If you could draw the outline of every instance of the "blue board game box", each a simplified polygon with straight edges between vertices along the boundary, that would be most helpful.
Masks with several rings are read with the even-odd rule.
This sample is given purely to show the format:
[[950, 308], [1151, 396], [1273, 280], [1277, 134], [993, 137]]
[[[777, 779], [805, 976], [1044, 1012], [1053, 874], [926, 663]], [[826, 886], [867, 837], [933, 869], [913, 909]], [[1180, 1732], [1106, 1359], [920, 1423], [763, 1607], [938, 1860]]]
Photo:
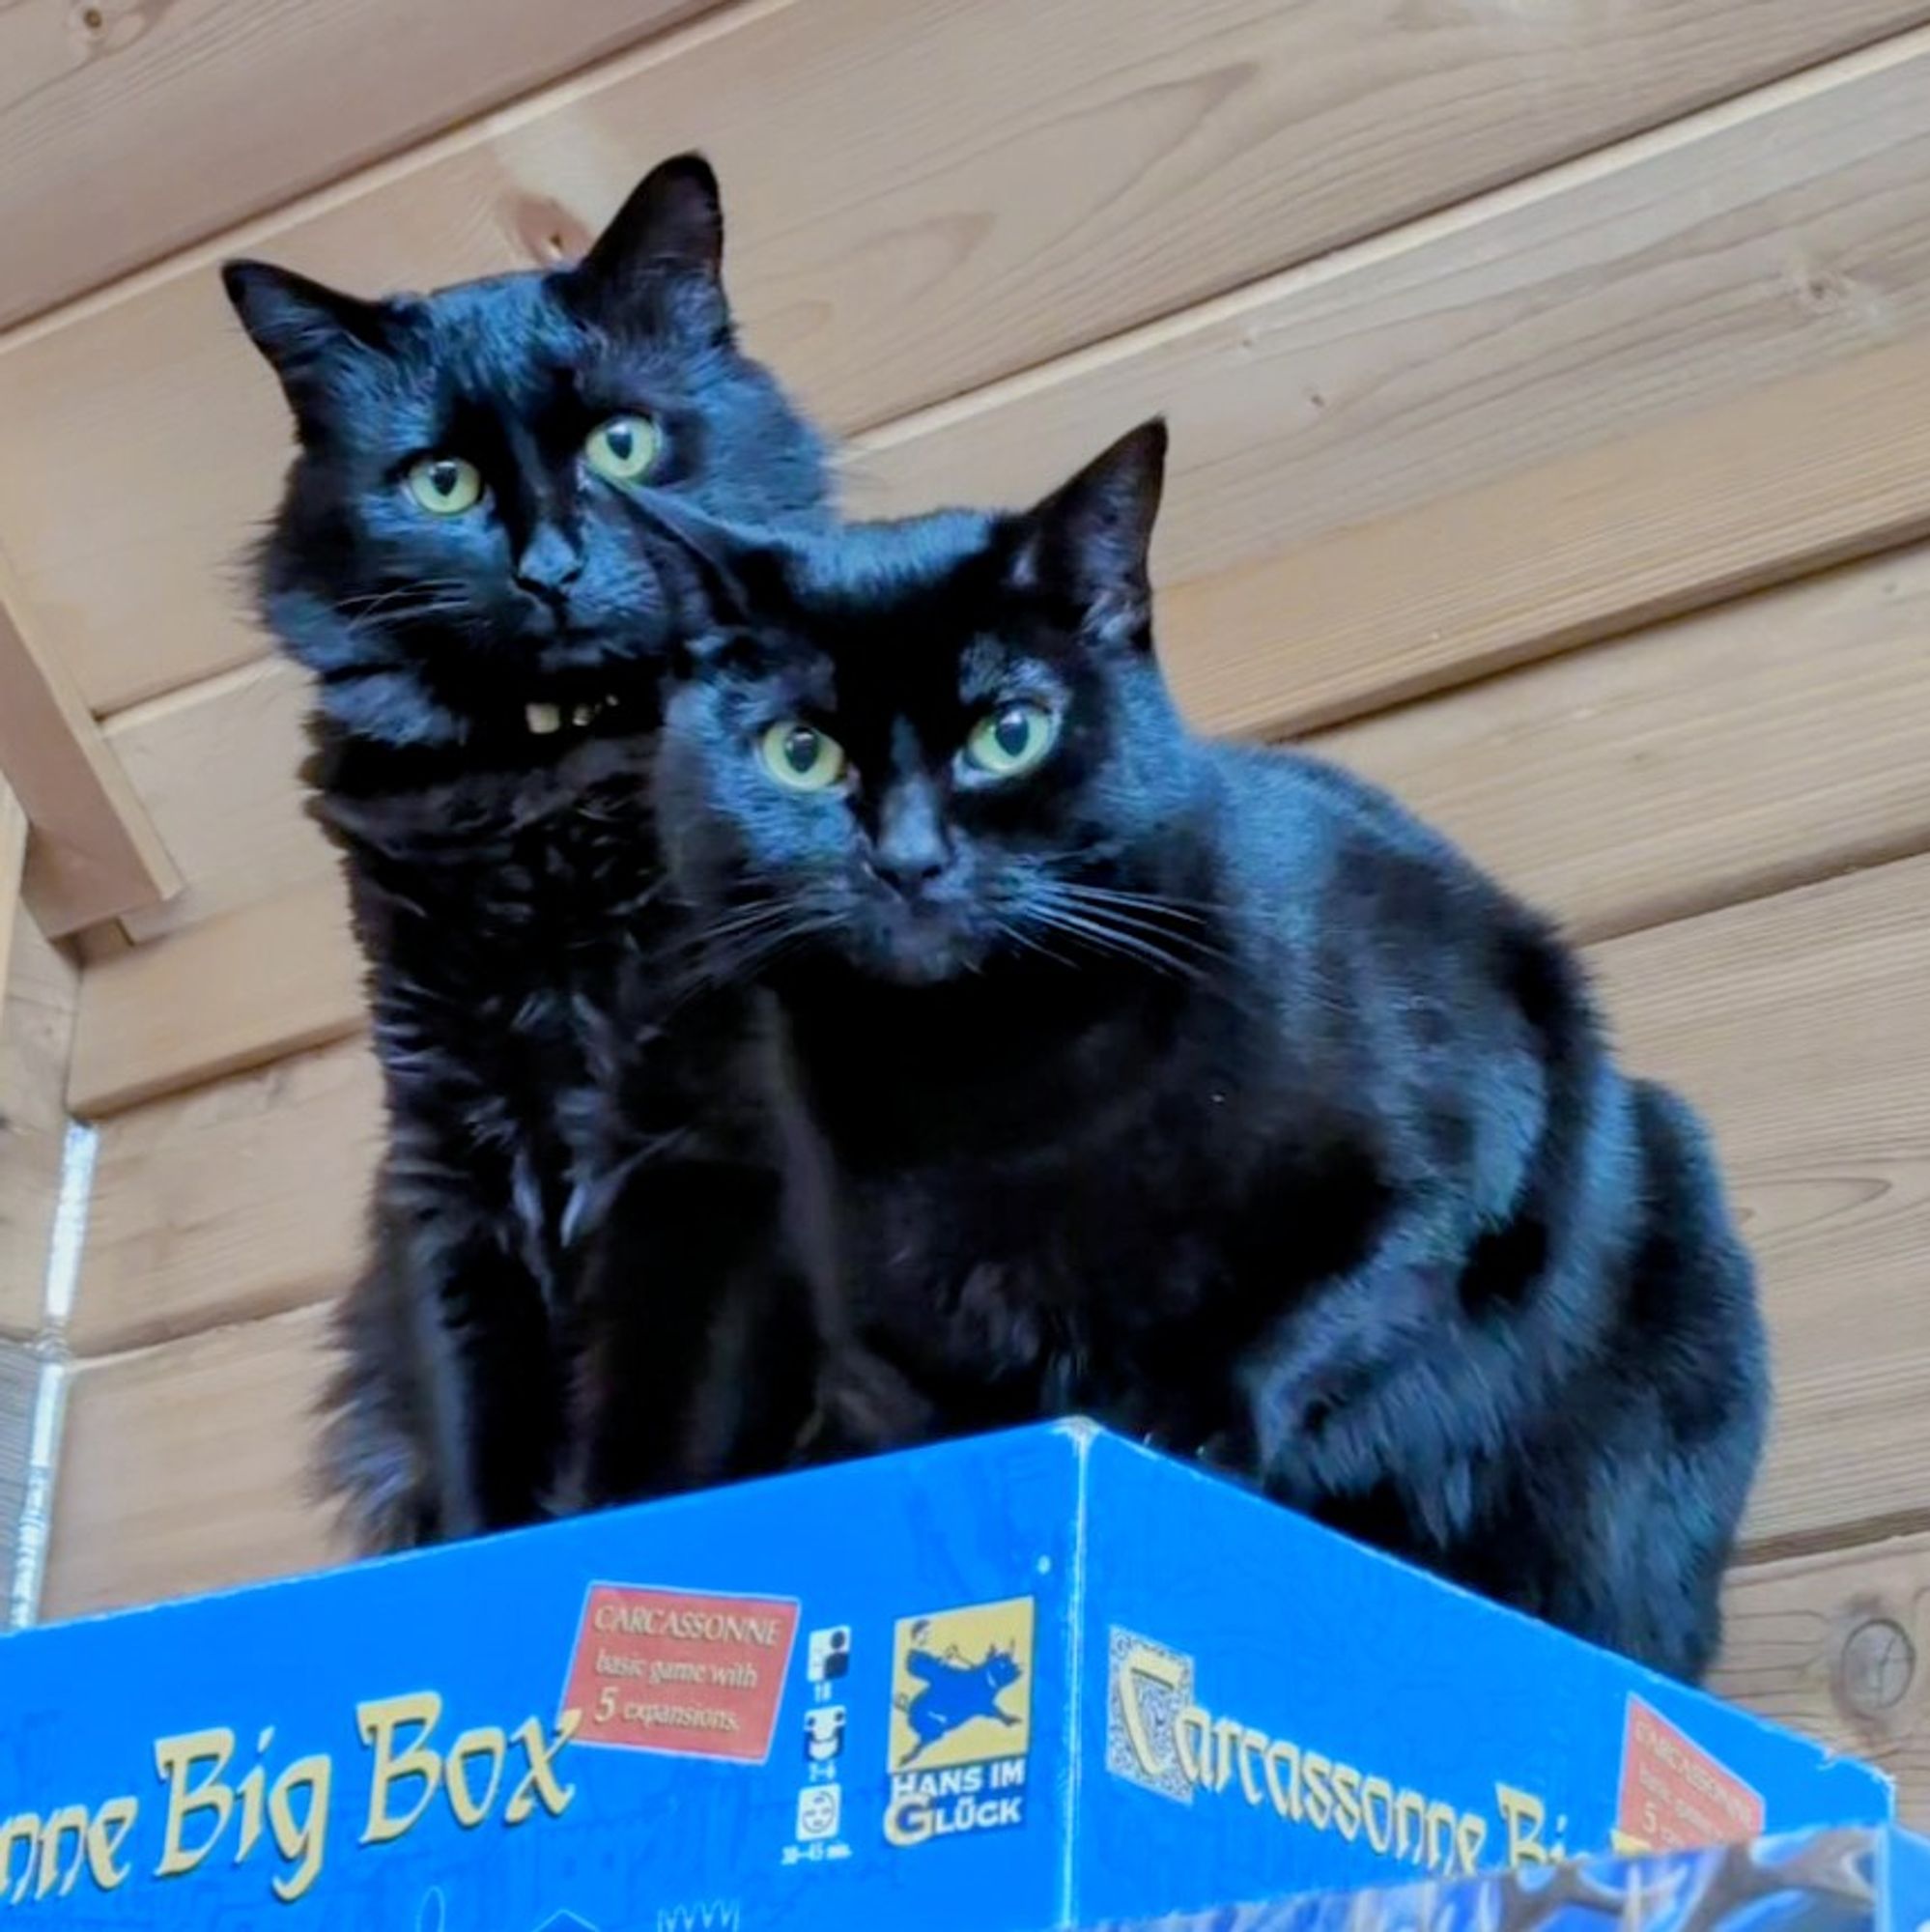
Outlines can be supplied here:
[[1864, 1767], [1409, 1570], [1225, 1483], [1074, 1423], [743, 1486], [191, 1603], [0, 1637], [0, 1913], [69, 1928], [397, 1927], [425, 1932], [594, 1932], [708, 1925], [749, 1932], [1036, 1932], [1247, 1899], [1550, 1862], [1589, 1851], [1739, 1841], [1813, 1827], [1887, 1823], [1890, 1789]]
[[1511, 1872], [1169, 1917], [1094, 1932], [1917, 1932], [1930, 1923], [1930, 1842], [1896, 1830], [1823, 1830], [1765, 1841], [1635, 1858], [1598, 1859], [1552, 1867], [1523, 1867]]

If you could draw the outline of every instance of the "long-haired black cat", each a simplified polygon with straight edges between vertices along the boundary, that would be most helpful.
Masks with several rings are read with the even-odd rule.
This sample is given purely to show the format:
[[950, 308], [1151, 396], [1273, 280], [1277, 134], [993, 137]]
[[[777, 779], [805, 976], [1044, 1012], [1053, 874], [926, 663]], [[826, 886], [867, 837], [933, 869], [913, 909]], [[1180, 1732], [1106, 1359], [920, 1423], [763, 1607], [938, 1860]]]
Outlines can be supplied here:
[[1750, 1274], [1699, 1127], [1680, 1100], [1613, 1067], [1577, 964], [1551, 931], [1383, 794], [1305, 757], [1199, 739], [1178, 717], [1153, 656], [1147, 563], [1166, 440], [1156, 422], [1130, 436], [1029, 515], [950, 515], [803, 544], [702, 530], [720, 619], [668, 696], [657, 774], [666, 863], [713, 938], [712, 971], [767, 986], [785, 1035], [777, 1089], [828, 1349], [821, 1446], [854, 1451], [1076, 1410], [1257, 1479], [1277, 1497], [1499, 1599], [1679, 1675], [1698, 1675], [1717, 1640], [1717, 1589], [1764, 1435], [1765, 1351]]
[[[813, 522], [828, 491], [821, 443], [765, 371], [738, 351], [721, 277], [723, 223], [714, 176], [687, 156], [650, 173], [581, 264], [383, 300], [360, 300], [263, 264], [229, 264], [225, 284], [248, 332], [282, 379], [300, 444], [261, 566], [261, 606], [278, 640], [316, 678], [314, 809], [344, 853], [386, 1088], [390, 1134], [376, 1191], [372, 1263], [345, 1303], [326, 1460], [361, 1548], [395, 1548], [532, 1519], [565, 1472], [580, 1225], [649, 1134], [673, 1140], [691, 1122], [667, 1115], [691, 1086], [655, 1080], [649, 979], [661, 910], [645, 784], [663, 653], [679, 631], [684, 557], [625, 503], [638, 488], [758, 523]], [[692, 1017], [686, 1045], [702, 1059], [728, 1047]], [[647, 1090], [628, 1125], [610, 1125], [626, 1086]], [[599, 1067], [623, 1043], [621, 1078]]]

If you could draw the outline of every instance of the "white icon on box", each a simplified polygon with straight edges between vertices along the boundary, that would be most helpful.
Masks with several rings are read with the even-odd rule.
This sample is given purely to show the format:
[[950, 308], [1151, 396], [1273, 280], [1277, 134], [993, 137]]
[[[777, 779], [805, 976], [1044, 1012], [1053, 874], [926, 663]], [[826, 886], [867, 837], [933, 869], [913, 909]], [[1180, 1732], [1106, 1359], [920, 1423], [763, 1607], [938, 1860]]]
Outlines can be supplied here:
[[808, 1843], [821, 1842], [836, 1837], [841, 1824], [841, 1788], [835, 1784], [814, 1785], [800, 1792], [797, 1814], [797, 1838]]

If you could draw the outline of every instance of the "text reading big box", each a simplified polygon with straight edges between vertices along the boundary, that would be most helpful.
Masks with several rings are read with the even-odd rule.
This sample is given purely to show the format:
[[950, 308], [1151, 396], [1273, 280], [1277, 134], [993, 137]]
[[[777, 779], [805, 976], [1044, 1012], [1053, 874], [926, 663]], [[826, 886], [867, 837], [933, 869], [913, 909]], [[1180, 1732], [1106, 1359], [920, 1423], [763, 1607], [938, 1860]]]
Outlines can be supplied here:
[[578, 1932], [703, 1924], [801, 1932], [906, 1924], [946, 1932], [1020, 1932], [1645, 1843], [1887, 1820], [1891, 1796], [1875, 1774], [1351, 1545], [1232, 1487], [1072, 1423], [690, 1497], [205, 1601], [0, 1639], [0, 1913], [71, 1927], [391, 1926], [447, 1932]]

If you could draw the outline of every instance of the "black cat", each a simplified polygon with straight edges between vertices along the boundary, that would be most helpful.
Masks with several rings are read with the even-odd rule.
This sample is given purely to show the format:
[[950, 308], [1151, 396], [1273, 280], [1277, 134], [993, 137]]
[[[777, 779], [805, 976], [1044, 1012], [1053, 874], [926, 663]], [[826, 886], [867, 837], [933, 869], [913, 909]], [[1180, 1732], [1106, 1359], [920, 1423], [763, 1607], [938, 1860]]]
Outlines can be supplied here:
[[[681, 625], [687, 560], [624, 504], [638, 488], [766, 524], [819, 519], [828, 496], [822, 444], [763, 369], [738, 352], [721, 278], [722, 214], [711, 170], [686, 156], [650, 173], [581, 264], [374, 302], [260, 264], [229, 264], [225, 285], [250, 335], [282, 378], [301, 444], [260, 570], [262, 610], [281, 645], [316, 677], [314, 809], [344, 853], [386, 1088], [390, 1134], [374, 1203], [373, 1260], [345, 1305], [326, 1462], [363, 1549], [391, 1548], [522, 1521], [539, 1513], [562, 1472], [579, 1288], [576, 1236], [630, 1164], [692, 1125], [673, 1112], [691, 1083], [656, 1076], [652, 955], [665, 935], [646, 783], [662, 658]], [[693, 1054], [715, 1054], [722, 1021], [699, 1011], [686, 1020]]]
[[773, 1098], [786, 1123], [799, 1236], [815, 1276], [828, 1349], [819, 1447], [854, 1451], [1076, 1410], [1260, 1480], [1274, 1496], [1493, 1596], [1685, 1677], [1702, 1671], [1717, 1640], [1717, 1589], [1765, 1431], [1765, 1350], [1750, 1274], [1699, 1127], [1682, 1102], [1611, 1065], [1578, 965], [1551, 932], [1380, 792], [1305, 757], [1195, 738], [1178, 717], [1152, 655], [1147, 563], [1166, 444], [1158, 423], [1133, 434], [1029, 515], [937, 517], [803, 544], [678, 524], [706, 556], [720, 622], [673, 682], [658, 759], [660, 830], [670, 874], [715, 935], [712, 967], [766, 985], [785, 1036]]

